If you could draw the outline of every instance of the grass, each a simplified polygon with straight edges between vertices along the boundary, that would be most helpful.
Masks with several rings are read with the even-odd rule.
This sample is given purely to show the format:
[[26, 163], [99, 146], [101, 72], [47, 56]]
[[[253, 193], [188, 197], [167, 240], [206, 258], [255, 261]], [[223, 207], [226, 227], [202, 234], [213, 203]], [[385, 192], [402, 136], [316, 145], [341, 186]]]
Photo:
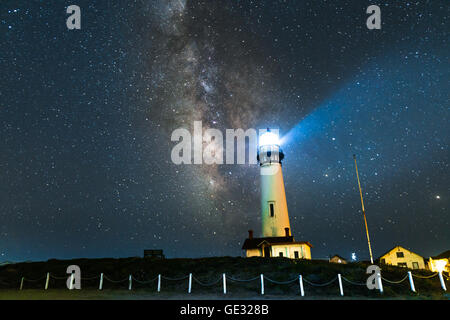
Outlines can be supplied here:
[[[441, 288], [438, 277], [427, 279], [414, 278], [417, 293], [410, 292], [408, 279], [397, 285], [383, 281], [385, 293], [381, 296], [377, 290], [368, 290], [365, 285], [358, 286], [343, 282], [345, 297], [339, 297], [339, 289], [337, 280], [327, 286], [319, 287], [304, 283], [305, 297], [300, 297], [298, 281], [281, 285], [265, 280], [265, 296], [260, 295], [260, 279], [249, 282], [235, 282], [227, 280], [227, 296], [222, 295], [222, 280], [210, 287], [205, 287], [193, 281], [191, 294], [187, 293], [188, 280], [172, 281], [162, 280], [161, 293], [156, 292], [157, 280], [144, 284], [133, 280], [133, 290], [128, 291], [128, 281], [113, 284], [105, 279], [103, 290], [98, 290], [99, 279], [82, 280], [82, 290], [68, 290], [65, 285], [66, 269], [69, 265], [80, 265], [82, 279], [98, 276], [102, 272], [111, 280], [127, 279], [130, 273], [136, 279], [142, 281], [153, 279], [159, 274], [169, 278], [180, 278], [192, 272], [195, 278], [204, 283], [211, 283], [220, 278], [223, 272], [236, 279], [252, 279], [263, 273], [266, 277], [278, 281], [286, 281], [298, 278], [299, 274], [311, 282], [320, 284], [335, 278], [338, 273], [356, 283], [365, 283], [368, 276], [365, 271], [368, 265], [363, 263], [331, 264], [326, 261], [310, 260], [293, 260], [285, 258], [264, 258], [214, 257], [212, 258], [186, 259], [170, 259], [158, 260], [141, 258], [52, 260], [45, 262], [22, 263], [0, 267], [0, 299], [89, 299], [236, 299], [398, 299], [449, 299]], [[407, 269], [382, 265], [382, 277], [395, 281], [405, 277]], [[40, 279], [48, 272], [59, 279], [50, 278], [49, 290], [44, 290], [45, 278], [35, 282], [25, 281], [23, 291], [18, 290], [22, 275], [27, 279]], [[413, 270], [414, 274], [425, 276], [433, 274], [424, 270]], [[447, 287], [450, 288], [450, 284], [447, 280]]]

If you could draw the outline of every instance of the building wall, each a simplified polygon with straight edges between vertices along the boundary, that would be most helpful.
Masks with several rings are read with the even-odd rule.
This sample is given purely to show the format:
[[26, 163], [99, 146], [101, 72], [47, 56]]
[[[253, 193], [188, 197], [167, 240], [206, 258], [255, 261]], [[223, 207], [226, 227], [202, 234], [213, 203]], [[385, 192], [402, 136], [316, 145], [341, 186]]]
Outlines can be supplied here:
[[[281, 245], [271, 245], [271, 257], [279, 257], [279, 253], [282, 252], [284, 257], [295, 259], [295, 251], [297, 251], [299, 258], [306, 259], [311, 259], [311, 251], [309, 246], [305, 244], [294, 244], [292, 245], [285, 244]], [[246, 257], [263, 257], [263, 250], [264, 246], [260, 249], [250, 249], [246, 250]]]
[[443, 272], [444, 271], [450, 273], [450, 263], [449, 259], [439, 259], [433, 260], [435, 259], [430, 258], [428, 262], [428, 269], [429, 269], [434, 272], [438, 272], [439, 270], [437, 266], [438, 265], [440, 264], [445, 265]]
[[291, 245], [284, 244], [280, 245], [272, 245], [272, 256], [275, 257], [279, 257], [280, 251], [283, 255], [283, 257], [285, 257], [293, 259], [295, 258], [295, 251], [299, 252], [298, 253], [299, 258], [307, 259], [311, 259], [311, 254], [310, 247], [305, 244], [293, 244]]
[[[385, 264], [397, 266], [401, 263], [406, 263], [406, 267], [411, 268], [409, 269], [414, 269], [413, 262], [418, 262], [418, 269], [426, 269], [425, 264], [423, 257], [408, 250], [402, 247], [398, 246], [380, 258], [380, 262], [383, 263], [383, 259], [385, 260], [384, 263]], [[404, 257], [397, 257], [397, 252], [402, 252]]]
[[261, 250], [259, 249], [249, 249], [247, 250], [246, 251], [246, 257], [254, 257], [254, 256], [258, 257], [262, 256]]
[[[260, 174], [262, 222], [262, 231], [263, 237], [280, 237], [285, 236], [285, 227], [290, 229], [290, 225], [283, 178], [281, 164], [279, 163], [272, 163], [270, 164], [265, 164], [260, 167]], [[274, 215], [270, 216], [270, 203], [274, 204]], [[290, 230], [288, 234], [292, 234]]]

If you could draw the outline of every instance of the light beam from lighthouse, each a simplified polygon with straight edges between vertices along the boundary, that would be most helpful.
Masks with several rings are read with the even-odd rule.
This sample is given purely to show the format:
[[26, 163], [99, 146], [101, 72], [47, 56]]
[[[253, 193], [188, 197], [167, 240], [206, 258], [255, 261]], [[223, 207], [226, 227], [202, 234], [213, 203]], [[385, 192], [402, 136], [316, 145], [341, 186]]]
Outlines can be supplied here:
[[284, 157], [284, 155], [279, 143], [278, 135], [268, 129], [267, 131], [260, 135], [259, 139], [258, 154], [257, 158], [260, 165], [261, 204], [262, 226], [262, 237], [277, 237], [290, 236], [291, 232], [284, 183], [282, 173], [282, 167], [281, 163]]

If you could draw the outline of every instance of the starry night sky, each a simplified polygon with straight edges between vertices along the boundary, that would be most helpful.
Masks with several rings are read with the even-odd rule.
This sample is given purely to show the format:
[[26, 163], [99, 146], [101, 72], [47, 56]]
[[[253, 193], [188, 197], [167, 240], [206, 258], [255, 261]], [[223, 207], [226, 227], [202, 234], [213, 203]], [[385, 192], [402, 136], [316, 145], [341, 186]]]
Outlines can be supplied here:
[[[174, 165], [171, 160], [171, 132], [177, 128], [192, 130], [194, 120], [201, 120], [204, 128], [280, 128], [285, 156], [283, 171], [292, 230], [295, 240], [312, 242], [312, 258], [325, 258], [336, 253], [348, 259], [353, 251], [359, 259], [369, 259], [352, 154], [357, 156], [369, 228], [375, 258], [399, 243], [426, 257], [450, 249], [448, 120], [449, 110], [449, 6], [447, 1], [195, 1], [183, 0], [87, 1], [0, 1], [0, 261], [46, 260], [50, 258], [142, 256], [142, 249], [163, 249], [167, 257], [239, 256], [249, 228], [260, 234], [259, 165]], [[66, 8], [73, 3], [81, 7], [81, 30], [66, 29]], [[382, 30], [368, 30], [366, 8], [373, 3], [381, 7]]]

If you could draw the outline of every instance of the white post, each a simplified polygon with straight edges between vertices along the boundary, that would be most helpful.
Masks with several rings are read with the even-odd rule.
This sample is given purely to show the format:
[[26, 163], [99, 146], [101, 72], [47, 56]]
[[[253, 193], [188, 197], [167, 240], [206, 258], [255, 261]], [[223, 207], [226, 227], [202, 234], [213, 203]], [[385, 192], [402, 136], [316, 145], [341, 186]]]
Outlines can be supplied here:
[[226, 276], [224, 272], [223, 275], [223, 292], [225, 295], [227, 291], [226, 286]]
[[70, 277], [70, 281], [69, 288], [71, 290], [73, 290], [74, 278], [74, 273], [72, 273]]
[[45, 290], [49, 289], [48, 288], [49, 282], [49, 273], [47, 273], [45, 286]]
[[302, 297], [304, 296], [304, 292], [303, 281], [302, 275], [299, 275], [299, 280], [300, 292]]
[[376, 277], [377, 279], [380, 293], [383, 293], [383, 286], [382, 284], [381, 273], [377, 273], [377, 277]]
[[189, 280], [188, 291], [189, 295], [191, 293], [192, 281], [192, 273], [189, 274]]
[[129, 278], [129, 286], [128, 290], [131, 290], [132, 288], [132, 276], [130, 273]]
[[103, 284], [103, 273], [101, 273], [100, 277], [99, 290], [102, 290]]
[[20, 290], [24, 289], [23, 288], [24, 277], [22, 277], [21, 280], [20, 286]]
[[261, 283], [261, 295], [264, 295], [264, 278], [263, 274], [260, 275]]
[[408, 272], [408, 274], [411, 290], [411, 291], [416, 292], [413, 279], [412, 274], [409, 270]]
[[338, 278], [340, 291], [340, 295], [343, 296], [344, 296], [343, 287], [342, 283], [341, 274], [338, 274]]
[[159, 274], [158, 277], [158, 281], [157, 292], [160, 292], [161, 286], [161, 274]]
[[442, 271], [439, 271], [439, 277], [442, 289], [445, 291], [447, 291], [445, 283], [443, 278]]

